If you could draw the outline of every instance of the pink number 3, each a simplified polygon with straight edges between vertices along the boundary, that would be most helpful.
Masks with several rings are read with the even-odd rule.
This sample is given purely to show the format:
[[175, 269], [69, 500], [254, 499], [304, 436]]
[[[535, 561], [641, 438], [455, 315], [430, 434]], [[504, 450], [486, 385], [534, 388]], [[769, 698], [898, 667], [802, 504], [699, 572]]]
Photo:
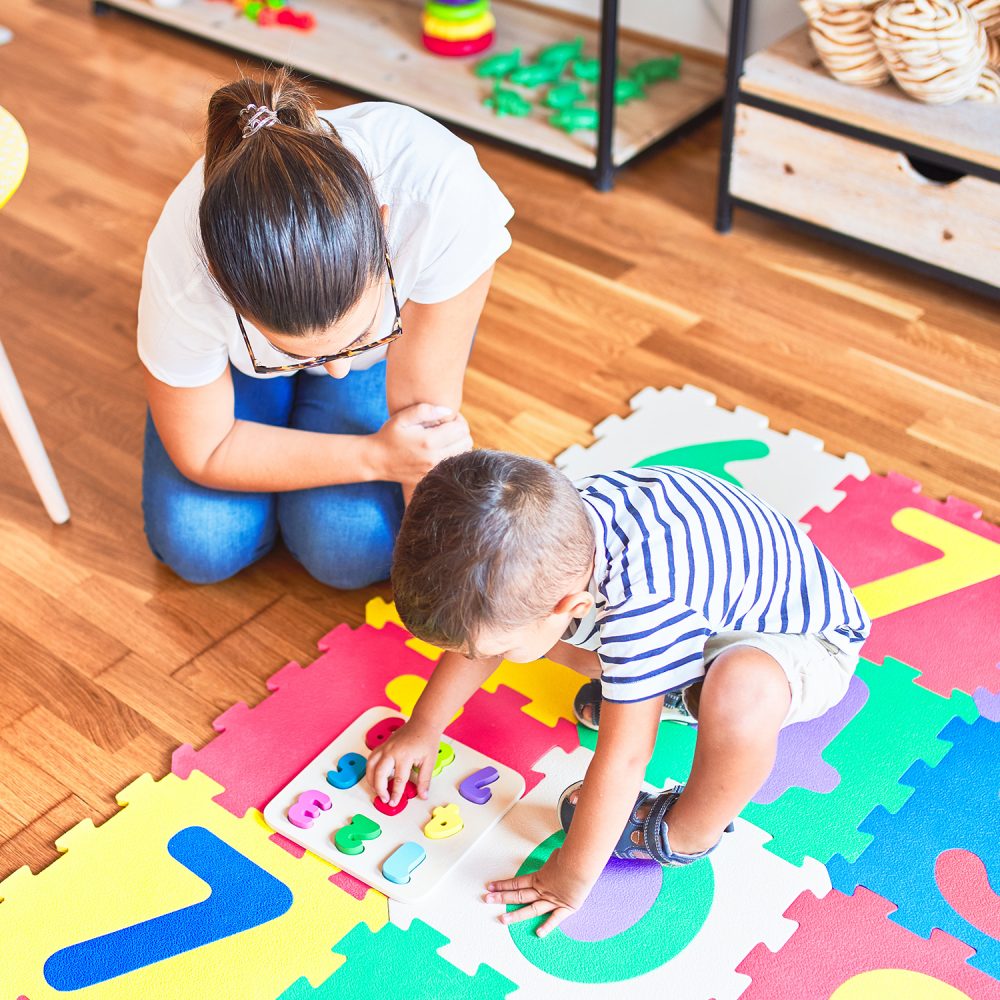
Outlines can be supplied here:
[[332, 805], [332, 801], [328, 795], [319, 790], [311, 789], [301, 793], [296, 801], [289, 809], [287, 814], [289, 822], [302, 829], [309, 829], [319, 816], [321, 811], [329, 810]]

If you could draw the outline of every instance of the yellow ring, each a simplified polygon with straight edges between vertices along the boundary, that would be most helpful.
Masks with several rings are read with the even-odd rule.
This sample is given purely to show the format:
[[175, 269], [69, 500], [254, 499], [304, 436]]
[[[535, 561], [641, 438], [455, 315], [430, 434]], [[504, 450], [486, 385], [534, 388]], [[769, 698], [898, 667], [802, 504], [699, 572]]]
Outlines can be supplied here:
[[423, 28], [425, 33], [433, 37], [449, 41], [460, 41], [476, 39], [494, 30], [497, 23], [492, 12], [488, 11], [479, 17], [463, 22], [450, 22], [425, 14], [423, 16]]
[[25, 174], [28, 161], [28, 143], [24, 131], [15, 117], [4, 108], [0, 107], [0, 208], [13, 196]]

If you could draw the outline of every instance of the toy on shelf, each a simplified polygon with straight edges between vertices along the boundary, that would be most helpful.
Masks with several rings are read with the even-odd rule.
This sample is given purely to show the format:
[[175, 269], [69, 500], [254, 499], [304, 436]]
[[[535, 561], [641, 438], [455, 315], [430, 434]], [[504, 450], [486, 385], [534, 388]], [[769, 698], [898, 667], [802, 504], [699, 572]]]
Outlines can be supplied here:
[[497, 54], [486, 58], [478, 62], [474, 70], [477, 76], [487, 78], [492, 77], [501, 78], [521, 66], [521, 49], [517, 48], [510, 52]]
[[574, 81], [551, 87], [544, 98], [544, 103], [547, 107], [559, 110], [571, 107], [586, 97], [580, 84]]
[[262, 27], [284, 26], [304, 31], [312, 30], [315, 26], [315, 18], [312, 13], [295, 10], [287, 5], [287, 0], [232, 0], [233, 4], [239, 9], [243, 16]]
[[568, 132], [582, 129], [591, 130], [597, 130], [599, 122], [599, 114], [596, 107], [570, 107], [559, 110], [549, 118], [549, 123], [555, 127]]
[[423, 44], [432, 53], [448, 57], [462, 57], [480, 53], [488, 48], [494, 41], [495, 18], [490, 8], [490, 0], [428, 0], [423, 10]]
[[[545, 113], [549, 124], [568, 133], [579, 130], [596, 130], [600, 121], [595, 99], [602, 66], [599, 59], [585, 55], [583, 37], [552, 43], [537, 52], [533, 61], [522, 61], [522, 48], [481, 59], [474, 68], [476, 76], [493, 80], [493, 90], [481, 102], [498, 116], [529, 117], [534, 106]], [[660, 82], [678, 79], [681, 67], [681, 55], [651, 58], [638, 63], [614, 81], [614, 102], [619, 105], [648, 98], [647, 87]], [[546, 84], [550, 85], [541, 98], [529, 91]], [[500, 86], [502, 81], [522, 90]]]
[[988, 102], [1000, 102], [1000, 4], [995, 0], [799, 0], [808, 18], [810, 39], [825, 68], [839, 81], [863, 87], [876, 87], [892, 79], [908, 96], [925, 103], [950, 104], [964, 99]]
[[523, 117], [530, 114], [532, 107], [531, 102], [522, 97], [517, 91], [506, 88], [502, 88], [498, 82], [494, 87], [492, 94], [483, 101], [484, 105], [494, 110], [498, 118], [507, 115], [517, 117]]
[[571, 41], [555, 43], [541, 50], [537, 57], [537, 61], [542, 64], [558, 66], [561, 73], [570, 62], [581, 57], [584, 43], [581, 36]]

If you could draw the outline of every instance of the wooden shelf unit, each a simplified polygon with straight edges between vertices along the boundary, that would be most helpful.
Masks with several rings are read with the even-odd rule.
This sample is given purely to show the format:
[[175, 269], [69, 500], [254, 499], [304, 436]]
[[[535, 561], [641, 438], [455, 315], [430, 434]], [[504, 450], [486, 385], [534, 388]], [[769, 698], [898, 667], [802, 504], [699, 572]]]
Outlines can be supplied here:
[[[491, 82], [475, 77], [471, 68], [482, 55], [459, 59], [438, 57], [426, 51], [420, 41], [421, 0], [300, 0], [298, 5], [316, 15], [316, 28], [308, 33], [285, 28], [262, 28], [243, 17], [232, 5], [216, 0], [185, 0], [177, 7], [158, 7], [146, 0], [98, 0], [94, 9], [115, 8], [303, 72], [374, 98], [406, 103], [442, 121], [519, 148], [543, 158], [595, 176], [600, 186], [609, 186], [611, 176], [599, 177], [598, 132], [578, 131], [568, 135], [548, 124], [546, 112], [536, 107], [527, 118], [498, 117], [481, 103], [491, 90]], [[620, 72], [643, 60], [681, 52], [684, 58], [679, 80], [659, 82], [648, 89], [648, 99], [615, 108], [613, 132], [602, 173], [606, 175], [653, 146], [678, 135], [715, 112], [720, 105], [724, 86], [723, 60], [716, 55], [617, 33], [617, 0], [604, 0], [605, 20], [613, 10], [614, 25], [605, 24], [617, 45]], [[583, 36], [588, 56], [599, 53], [602, 39], [601, 27], [565, 15], [503, 0], [495, 0], [496, 38], [490, 52], [503, 52], [520, 46], [527, 58], [550, 43]]]
[[734, 205], [766, 214], [992, 297], [1000, 297], [1000, 106], [968, 101], [946, 106], [926, 105], [908, 98], [893, 82], [871, 90], [843, 84], [826, 73], [803, 28], [744, 60], [749, 0], [733, 0], [716, 229], [729, 230]]

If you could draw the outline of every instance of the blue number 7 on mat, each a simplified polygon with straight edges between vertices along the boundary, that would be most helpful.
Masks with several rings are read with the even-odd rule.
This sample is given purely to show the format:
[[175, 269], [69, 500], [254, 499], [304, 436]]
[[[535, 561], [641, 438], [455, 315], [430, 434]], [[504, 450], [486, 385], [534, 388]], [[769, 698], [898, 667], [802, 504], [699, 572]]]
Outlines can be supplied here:
[[294, 900], [290, 888], [203, 827], [192, 826], [173, 835], [166, 846], [171, 857], [208, 884], [211, 891], [207, 900], [59, 950], [47, 959], [44, 966], [45, 981], [56, 990], [67, 991], [85, 988], [248, 930], [285, 914]]

